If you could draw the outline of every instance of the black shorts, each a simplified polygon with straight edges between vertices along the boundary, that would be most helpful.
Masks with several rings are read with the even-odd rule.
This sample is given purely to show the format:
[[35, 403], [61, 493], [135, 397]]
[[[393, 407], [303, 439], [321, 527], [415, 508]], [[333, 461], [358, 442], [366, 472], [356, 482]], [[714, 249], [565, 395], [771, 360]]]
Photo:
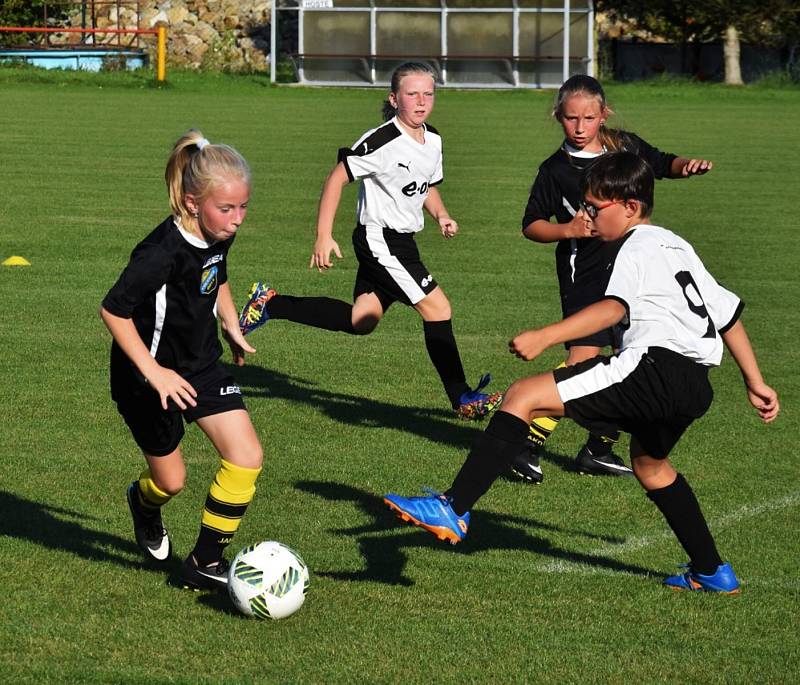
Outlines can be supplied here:
[[183, 421], [190, 423], [204, 417], [233, 410], [246, 409], [239, 387], [232, 376], [221, 364], [217, 364], [191, 378], [187, 378], [197, 393], [197, 405], [182, 411], [170, 398], [166, 412], [162, 407], [159, 396], [149, 385], [140, 383], [128, 369], [112, 367], [112, 397], [115, 401], [119, 412], [128, 426], [136, 443], [145, 454], [153, 456], [166, 456], [177, 448], [184, 434]]
[[[602, 348], [607, 347], [617, 347], [619, 342], [613, 328], [609, 328], [588, 336], [574, 340], [569, 341], [565, 343], [565, 348], [568, 349], [574, 346], [586, 346]], [[576, 297], [562, 294], [561, 302], [563, 319], [580, 311], [586, 307], [602, 298], [591, 300], [580, 299], [576, 301]]]
[[379, 298], [385, 311], [395, 300], [411, 306], [416, 304], [436, 288], [437, 284], [421, 260], [413, 233], [400, 233], [391, 229], [372, 226], [357, 225], [353, 233], [352, 241], [359, 264], [353, 295], [354, 299], [362, 294], [374, 292]]
[[645, 350], [628, 349], [615, 356], [598, 356], [570, 367], [560, 368], [553, 371], [559, 395], [564, 403], [565, 415], [591, 431], [606, 434], [616, 429], [628, 432], [640, 442], [646, 454], [656, 458], [666, 458], [688, 426], [707, 411], [713, 398], [713, 392], [708, 379], [708, 368], [666, 348], [653, 347]]

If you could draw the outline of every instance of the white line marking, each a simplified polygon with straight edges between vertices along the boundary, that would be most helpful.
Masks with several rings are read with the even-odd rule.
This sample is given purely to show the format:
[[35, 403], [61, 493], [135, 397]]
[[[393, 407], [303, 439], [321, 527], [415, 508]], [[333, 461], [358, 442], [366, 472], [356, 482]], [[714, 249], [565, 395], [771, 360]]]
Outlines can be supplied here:
[[[747, 504], [732, 512], [709, 522], [711, 530], [718, 530], [737, 524], [743, 520], [759, 516], [768, 512], [790, 508], [800, 504], [800, 491], [795, 491], [778, 499], [758, 504]], [[665, 540], [673, 538], [673, 533], [668, 527], [661, 533], [630, 538], [619, 544], [606, 544], [583, 553], [585, 556], [613, 558], [659, 543]], [[572, 562], [564, 560], [554, 560], [535, 566], [534, 571], [546, 573], [580, 572], [587, 573], [620, 573], [615, 571], [586, 566], [584, 562]]]

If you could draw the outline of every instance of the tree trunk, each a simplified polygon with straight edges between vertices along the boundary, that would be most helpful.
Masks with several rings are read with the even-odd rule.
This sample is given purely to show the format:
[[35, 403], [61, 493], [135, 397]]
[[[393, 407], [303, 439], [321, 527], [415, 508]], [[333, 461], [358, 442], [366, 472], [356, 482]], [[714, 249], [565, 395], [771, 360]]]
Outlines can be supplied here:
[[725, 75], [725, 83], [729, 85], [743, 85], [741, 74], [740, 61], [740, 49], [739, 32], [735, 26], [729, 25], [725, 30], [724, 53]]

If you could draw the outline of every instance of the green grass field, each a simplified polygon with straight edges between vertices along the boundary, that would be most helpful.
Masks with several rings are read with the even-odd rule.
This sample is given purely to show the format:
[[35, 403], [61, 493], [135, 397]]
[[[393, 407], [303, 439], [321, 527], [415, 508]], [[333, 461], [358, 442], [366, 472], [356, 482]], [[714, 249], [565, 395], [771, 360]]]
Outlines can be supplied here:
[[[677, 447], [672, 460], [694, 486], [721, 549], [744, 583], [740, 597], [672, 594], [659, 581], [685, 558], [666, 525], [634, 481], [579, 477], [569, 467], [584, 434], [566, 421], [550, 442], [543, 485], [535, 488], [501, 480], [477, 506], [468, 541], [454, 549], [417, 529], [399, 526], [381, 504], [381, 494], [448, 486], [479, 427], [452, 418], [423, 346], [420, 320], [414, 311], [395, 306], [370, 338], [349, 338], [278, 321], [252, 335], [259, 354], [236, 373], [267, 454], [259, 489], [233, 547], [270, 538], [300, 550], [313, 574], [304, 609], [286, 621], [264, 623], [239, 616], [225, 597], [182, 592], [168, 584], [169, 572], [143, 566], [133, 540], [123, 489], [141, 469], [142, 459], [108, 396], [107, 358], [110, 339], [96, 312], [137, 241], [168, 214], [162, 170], [173, 141], [189, 126], [237, 147], [254, 167], [252, 209], [232, 252], [229, 278], [240, 300], [253, 279], [267, 279], [282, 292], [349, 297], [356, 268], [349, 241], [356, 189], [347, 188], [335, 232], [347, 256], [326, 275], [307, 271], [319, 190], [338, 150], [378, 123], [380, 91], [270, 88], [263, 79], [173, 74], [169, 88], [155, 89], [140, 75], [62, 75], [4, 68], [0, 72], [0, 257], [25, 256], [31, 267], [0, 267], [0, 674], [6, 683], [751, 683], [795, 683], [800, 677], [798, 590], [800, 471], [797, 458], [798, 239], [796, 210], [800, 173], [799, 90], [665, 84], [608, 87], [617, 122], [665, 150], [711, 158], [716, 167], [708, 177], [658, 183], [654, 220], [690, 239], [712, 272], [747, 302], [744, 318], [768, 381], [780, 391], [784, 411], [775, 424], [763, 427], [749, 407], [731, 357], [712, 375], [717, 401]], [[560, 143], [560, 129], [548, 119], [552, 92], [441, 92], [432, 120], [445, 138], [444, 198], [462, 233], [447, 243], [432, 229], [418, 236], [423, 256], [454, 305], [454, 323], [469, 379], [491, 370], [497, 388], [559, 362], [559, 349], [526, 366], [506, 352], [506, 341], [519, 331], [551, 321], [559, 314], [552, 248], [523, 240], [518, 224], [537, 164]], [[183, 443], [189, 471], [188, 487], [164, 512], [179, 558], [191, 549], [217, 456], [194, 426]]]

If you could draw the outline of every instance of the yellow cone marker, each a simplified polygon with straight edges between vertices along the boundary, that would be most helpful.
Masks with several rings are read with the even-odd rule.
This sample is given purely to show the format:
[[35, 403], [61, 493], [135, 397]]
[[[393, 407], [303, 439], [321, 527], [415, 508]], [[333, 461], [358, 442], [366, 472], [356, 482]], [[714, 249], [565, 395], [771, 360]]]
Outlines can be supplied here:
[[30, 262], [24, 258], [20, 256], [12, 256], [2, 262], [3, 266], [30, 266]]

